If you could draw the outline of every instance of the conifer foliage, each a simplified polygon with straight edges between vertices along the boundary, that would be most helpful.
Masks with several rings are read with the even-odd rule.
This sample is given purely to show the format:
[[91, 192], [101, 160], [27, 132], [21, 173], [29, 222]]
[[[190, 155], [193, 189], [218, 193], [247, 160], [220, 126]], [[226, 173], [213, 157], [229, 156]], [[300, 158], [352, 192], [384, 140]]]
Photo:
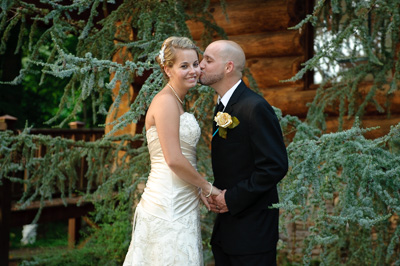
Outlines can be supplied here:
[[[390, 114], [390, 104], [394, 93], [399, 90], [399, 59], [400, 1], [385, 0], [381, 1], [321, 0], [315, 2], [314, 12], [292, 29], [300, 30], [306, 23], [311, 23], [321, 41], [316, 43], [315, 54], [291, 80], [296, 80], [302, 77], [306, 71], [316, 70], [321, 74], [322, 80], [307, 115], [307, 123], [301, 123], [292, 117], [286, 116], [280, 121], [283, 127], [296, 125], [296, 134], [288, 146], [290, 162], [290, 171], [281, 184], [281, 203], [277, 205], [282, 209], [281, 222], [283, 231], [296, 224], [302, 224], [308, 230], [303, 246], [302, 263], [308, 265], [316, 258], [324, 265], [344, 264], [349, 265], [400, 265], [399, 221], [400, 185], [399, 136], [400, 124], [392, 126], [390, 134], [374, 140], [364, 138], [364, 134], [374, 128], [366, 129], [362, 127], [362, 118], [368, 105], [374, 106], [378, 112]], [[325, 130], [326, 110], [338, 107], [339, 121], [339, 131], [346, 116], [356, 118], [352, 129], [345, 131], [322, 135], [313, 125]], [[386, 102], [383, 107], [374, 97], [379, 93], [386, 96]], [[360, 88], [369, 84], [369, 89], [365, 92]], [[319, 248], [321, 252], [317, 257], [314, 250]]]
[[[301, 78], [304, 73], [318, 66], [321, 57], [334, 61], [341, 56], [343, 43], [355, 39], [354, 51], [345, 58], [352, 65], [333, 75], [327, 73], [310, 108], [306, 124], [293, 116], [282, 116], [280, 110], [275, 109], [285, 134], [290, 162], [289, 172], [279, 185], [281, 202], [275, 206], [281, 209], [281, 231], [283, 235], [292, 223], [303, 222], [307, 232], [299, 262], [308, 265], [316, 258], [322, 265], [342, 264], [352, 265], [387, 264], [400, 265], [400, 228], [398, 218], [400, 211], [400, 125], [394, 126], [389, 134], [374, 140], [366, 139], [363, 134], [371, 129], [364, 129], [357, 122], [351, 130], [323, 135], [314, 125], [324, 125], [325, 108], [336, 101], [340, 102], [340, 115], [362, 116], [367, 103], [373, 102], [379, 110], [384, 111], [373, 98], [375, 92], [385, 88], [389, 104], [392, 92], [398, 91], [399, 57], [400, 0], [369, 1], [332, 0], [328, 1], [316, 1], [314, 12], [293, 29], [300, 29], [306, 22], [333, 32], [332, 37], [292, 80]], [[163, 40], [172, 35], [191, 37], [185, 21], [194, 20], [202, 22], [205, 28], [203, 40], [206, 44], [214, 33], [226, 38], [223, 31], [216, 26], [207, 10], [210, 1], [158, 0], [76, 0], [72, 1], [56, 0], [2, 0], [0, 8], [0, 53], [4, 53], [11, 33], [18, 33], [17, 53], [24, 46], [29, 53], [26, 66], [10, 84], [19, 84], [34, 66], [42, 66], [42, 79], [49, 75], [68, 80], [59, 108], [60, 112], [67, 106], [73, 106], [72, 111], [66, 119], [59, 121], [59, 114], [47, 123], [61, 125], [73, 118], [87, 98], [91, 97], [94, 111], [107, 115], [109, 111], [103, 100], [119, 83], [120, 89], [115, 99], [115, 109], [131, 84], [145, 76], [139, 92], [129, 111], [116, 121], [114, 131], [142, 118], [153, 97], [165, 83], [154, 60]], [[139, 185], [145, 182], [149, 169], [148, 156], [144, 134], [114, 137], [110, 134], [95, 142], [76, 141], [29, 134], [29, 126], [18, 136], [10, 131], [0, 132], [0, 182], [6, 178], [16, 183], [24, 183], [27, 188], [19, 203], [23, 208], [35, 200], [51, 200], [55, 192], [65, 198], [77, 192], [95, 204], [94, 220], [100, 225], [100, 229], [95, 229], [85, 246], [62, 255], [42, 256], [32, 263], [36, 265], [120, 265], [130, 242], [132, 210], [140, 195]], [[209, 137], [213, 91], [206, 86], [198, 86], [186, 99], [185, 108], [196, 115], [202, 129], [202, 136], [198, 148], [198, 170], [212, 181], [212, 171], [210, 165]], [[211, 257], [208, 245], [213, 216], [203, 209], [203, 236], [206, 260]], [[88, 189], [82, 191], [76, 186], [77, 168], [82, 167], [82, 158], [87, 166]], [[370, 93], [359, 103], [358, 84], [367, 80], [373, 83]], [[132, 56], [120, 64], [112, 60], [113, 55], [120, 52], [123, 46]], [[79, 39], [75, 51], [67, 50], [63, 42], [73, 34]], [[44, 44], [52, 47], [49, 56], [43, 61], [38, 55]], [[43, 157], [34, 156], [40, 144], [48, 151]], [[23, 169], [28, 174], [26, 179], [17, 178]], [[321, 251], [317, 258], [311, 256], [313, 248]], [[131, 144], [138, 141], [144, 143], [135, 149]], [[358, 64], [360, 55], [366, 59], [365, 64]], [[290, 238], [281, 245], [289, 246]]]
[[[100, 225], [101, 230], [95, 229], [89, 243], [74, 254], [87, 254], [80, 256], [54, 256], [39, 259], [44, 265], [64, 265], [68, 260], [72, 265], [102, 263], [120, 265], [129, 244], [133, 206], [140, 194], [137, 185], [145, 183], [149, 168], [149, 158], [143, 135], [112, 137], [114, 132], [130, 123], [136, 123], [145, 113], [153, 97], [164, 85], [163, 75], [154, 60], [163, 42], [169, 36], [191, 36], [185, 20], [196, 20], [202, 22], [206, 30], [204, 41], [215, 33], [225, 36], [223, 31], [213, 23], [212, 16], [207, 10], [208, 2], [200, 1], [161, 1], [157, 0], [135, 1], [104, 1], [100, 0], [78, 1], [25, 1], [1, 1], [0, 26], [1, 45], [0, 53], [4, 53], [10, 34], [17, 32], [19, 41], [15, 53], [23, 46], [28, 52], [27, 65], [9, 84], [20, 84], [27, 73], [34, 71], [33, 66], [41, 67], [42, 80], [49, 75], [68, 80], [59, 108], [59, 112], [48, 124], [61, 126], [72, 119], [87, 98], [92, 98], [94, 113], [107, 114], [109, 106], [105, 106], [105, 96], [110, 95], [117, 83], [120, 87], [113, 106], [117, 109], [122, 96], [129, 92], [129, 86], [142, 77], [146, 77], [129, 111], [116, 121], [112, 132], [97, 142], [84, 142], [29, 134], [29, 126], [21, 134], [15, 135], [10, 131], [1, 132], [0, 182], [6, 178], [13, 182], [25, 184], [27, 188], [19, 202], [22, 209], [35, 200], [39, 200], [42, 206], [46, 200], [51, 200], [56, 192], [64, 198], [77, 193], [83, 196], [82, 200], [91, 201], [95, 204], [94, 221]], [[207, 126], [210, 119], [208, 110], [212, 107], [213, 91], [207, 87], [200, 86], [186, 97], [185, 108], [196, 115], [204, 132], [198, 151], [199, 158], [198, 169], [208, 177], [212, 177], [209, 156]], [[78, 177], [77, 169], [87, 167], [86, 178], [89, 183], [84, 192], [76, 185]], [[64, 48], [64, 41], [72, 35], [77, 37], [78, 42], [74, 50]], [[119, 63], [112, 60], [114, 54], [120, 53], [122, 47], [131, 55]], [[59, 122], [59, 114], [67, 107], [72, 107], [72, 111], [67, 118]], [[38, 55], [44, 46], [50, 47], [51, 51], [45, 61]], [[40, 146], [48, 152], [39, 159], [36, 154]], [[144, 143], [138, 148], [132, 148], [135, 141]], [[212, 227], [204, 228], [206, 240]], [[26, 179], [19, 178], [25, 169]], [[38, 219], [40, 211], [34, 221]]]
[[[400, 48], [399, 44], [400, 20], [400, 1], [396, 0], [370, 1], [352, 0], [317, 0], [313, 12], [292, 29], [300, 29], [307, 23], [312, 24], [316, 31], [315, 55], [305, 63], [304, 68], [295, 75], [291, 80], [300, 79], [306, 71], [314, 70], [320, 74], [322, 79], [315, 98], [309, 108], [308, 119], [309, 123], [325, 127], [326, 111], [334, 106], [339, 106], [340, 129], [345, 116], [362, 117], [368, 105], [374, 107], [378, 112], [390, 114], [391, 101], [395, 92], [399, 90], [399, 75], [400, 71], [399, 56]], [[375, 97], [379, 92], [388, 100], [384, 103], [379, 103]], [[359, 86], [366, 83], [370, 88], [366, 91], [362, 91]]]
[[[364, 134], [375, 128], [361, 128], [358, 121], [350, 130], [322, 135], [319, 130], [299, 121], [297, 117], [285, 116], [280, 119], [282, 127], [287, 131], [294, 126], [298, 132], [287, 147], [290, 165], [290, 170], [280, 185], [280, 203], [274, 206], [281, 209], [281, 232], [288, 237], [286, 243], [281, 243], [288, 253], [300, 247], [304, 250], [299, 254], [304, 265], [310, 265], [314, 258], [324, 265], [336, 265], [340, 264], [351, 265], [396, 265], [400, 263], [400, 247], [399, 243], [400, 229], [398, 224], [400, 200], [400, 161], [399, 152], [400, 124], [393, 126], [389, 134], [373, 140], [364, 138]], [[287, 230], [296, 226], [299, 231], [306, 231], [305, 238], [301, 246], [296, 246], [296, 235], [287, 235]], [[320, 254], [316, 256], [314, 250], [319, 250]]]

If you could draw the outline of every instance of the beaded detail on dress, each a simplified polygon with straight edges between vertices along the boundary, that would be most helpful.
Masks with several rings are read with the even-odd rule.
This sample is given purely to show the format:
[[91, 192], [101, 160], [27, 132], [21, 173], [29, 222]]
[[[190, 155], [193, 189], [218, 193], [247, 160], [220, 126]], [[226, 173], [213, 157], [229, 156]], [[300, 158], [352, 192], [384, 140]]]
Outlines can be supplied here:
[[136, 225], [133, 225], [134, 235], [130, 244], [123, 266], [203, 266], [202, 241], [201, 236], [200, 213], [198, 208], [193, 210], [185, 216], [173, 222], [169, 222], [149, 214], [142, 210], [139, 204], [137, 212], [137, 220]]
[[[194, 147], [196, 146], [199, 139], [200, 138], [201, 130], [193, 114], [186, 112], [180, 116], [180, 127], [179, 132], [180, 136], [180, 140], [184, 141], [190, 145]], [[149, 143], [150, 143], [156, 139], [158, 139], [158, 136], [155, 125], [151, 127], [151, 128], [147, 130], [146, 135], [148, 144]]]

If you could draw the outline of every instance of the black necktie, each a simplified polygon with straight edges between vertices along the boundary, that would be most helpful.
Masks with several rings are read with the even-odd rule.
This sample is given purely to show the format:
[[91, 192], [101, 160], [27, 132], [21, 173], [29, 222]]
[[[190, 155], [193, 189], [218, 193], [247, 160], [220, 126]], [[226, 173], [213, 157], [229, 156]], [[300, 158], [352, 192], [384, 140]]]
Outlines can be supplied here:
[[217, 106], [217, 108], [216, 113], [221, 112], [223, 111], [224, 107], [223, 103], [222, 102], [221, 100]]

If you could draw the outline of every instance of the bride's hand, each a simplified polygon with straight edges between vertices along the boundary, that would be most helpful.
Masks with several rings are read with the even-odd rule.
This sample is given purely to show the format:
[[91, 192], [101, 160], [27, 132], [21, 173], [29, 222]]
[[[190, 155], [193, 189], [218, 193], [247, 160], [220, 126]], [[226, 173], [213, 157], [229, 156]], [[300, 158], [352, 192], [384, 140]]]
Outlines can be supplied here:
[[211, 210], [211, 208], [207, 198], [201, 193], [200, 196], [201, 199], [204, 204], [209, 211]]
[[216, 187], [215, 186], [211, 186], [211, 191], [208, 192], [207, 196], [202, 193], [201, 194], [201, 199], [209, 211], [211, 210], [210, 201], [212, 201], [212, 196], [216, 196], [220, 194], [222, 191]]
[[202, 191], [202, 195], [206, 198], [208, 198], [212, 196], [216, 196], [220, 194], [222, 191], [216, 187], [214, 186], [209, 182], [208, 181], [209, 187], [207, 190], [203, 189]]

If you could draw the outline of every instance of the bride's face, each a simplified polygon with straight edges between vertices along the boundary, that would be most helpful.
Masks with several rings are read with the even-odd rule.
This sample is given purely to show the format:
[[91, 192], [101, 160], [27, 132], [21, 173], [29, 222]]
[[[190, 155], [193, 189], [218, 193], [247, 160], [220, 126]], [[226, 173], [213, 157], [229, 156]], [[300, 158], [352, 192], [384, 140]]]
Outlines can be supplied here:
[[169, 76], [171, 85], [175, 88], [183, 88], [188, 89], [194, 87], [197, 83], [200, 73], [199, 61], [198, 56], [195, 50], [191, 49], [178, 49], [176, 53], [176, 57], [174, 65], [171, 67], [166, 69], [166, 71]]

